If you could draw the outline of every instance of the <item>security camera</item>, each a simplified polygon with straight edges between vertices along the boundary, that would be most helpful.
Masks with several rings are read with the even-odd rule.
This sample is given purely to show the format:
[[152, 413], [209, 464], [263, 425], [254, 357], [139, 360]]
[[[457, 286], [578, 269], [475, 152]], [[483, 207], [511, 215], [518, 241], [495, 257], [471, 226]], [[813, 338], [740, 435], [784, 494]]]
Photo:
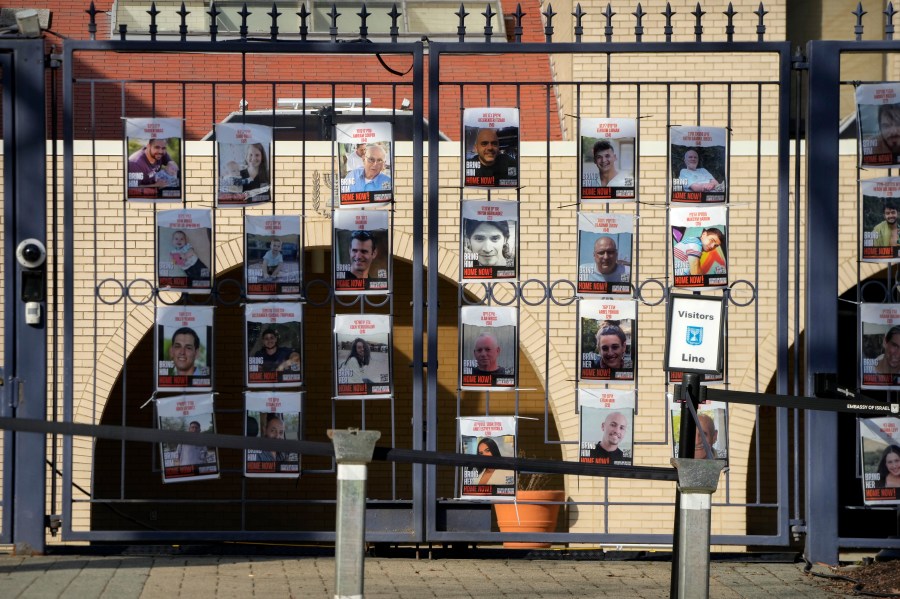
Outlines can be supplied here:
[[22, 267], [30, 269], [36, 269], [43, 265], [46, 259], [46, 249], [42, 242], [32, 237], [21, 242], [18, 246], [16, 251], [16, 255], [18, 262]]

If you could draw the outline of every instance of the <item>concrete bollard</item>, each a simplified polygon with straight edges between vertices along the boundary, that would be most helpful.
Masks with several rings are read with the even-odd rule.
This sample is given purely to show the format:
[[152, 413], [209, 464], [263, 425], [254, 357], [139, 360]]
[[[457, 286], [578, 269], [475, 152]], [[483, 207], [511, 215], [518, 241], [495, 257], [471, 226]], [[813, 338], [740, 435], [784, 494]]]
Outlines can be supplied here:
[[672, 458], [671, 462], [678, 472], [679, 481], [678, 485], [679, 503], [677, 545], [674, 549], [675, 560], [673, 564], [674, 596], [680, 599], [706, 599], [709, 595], [711, 504], [711, 495], [716, 491], [719, 477], [724, 465], [721, 460], [701, 459]]
[[337, 497], [335, 563], [335, 599], [362, 599], [364, 585], [365, 525], [367, 464], [372, 460], [375, 444], [380, 437], [380, 431], [342, 430], [328, 430], [328, 436], [333, 442], [337, 464], [337, 478], [338, 482]]

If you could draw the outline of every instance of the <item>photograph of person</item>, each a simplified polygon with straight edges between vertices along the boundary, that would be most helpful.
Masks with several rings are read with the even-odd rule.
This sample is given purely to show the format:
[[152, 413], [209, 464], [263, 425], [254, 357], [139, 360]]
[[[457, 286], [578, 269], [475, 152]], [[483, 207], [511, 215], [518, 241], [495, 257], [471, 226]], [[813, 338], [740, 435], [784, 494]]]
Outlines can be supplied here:
[[727, 163], [727, 129], [720, 127], [677, 127], [670, 127], [670, 150], [672, 179], [671, 202], [700, 203], [719, 203], [727, 201], [726, 177]]
[[511, 280], [517, 278], [516, 257], [518, 253], [517, 237], [518, 206], [517, 202], [505, 201], [489, 201], [462, 201], [461, 235], [462, 243], [461, 280]]
[[864, 303], [859, 305], [861, 326], [861, 387], [876, 389], [900, 389], [900, 304]]
[[[276, 392], [245, 392], [246, 426], [245, 435], [251, 437], [299, 440], [301, 401], [301, 393]], [[300, 476], [300, 454], [295, 451], [276, 451], [249, 449], [244, 452], [244, 475], [249, 477], [284, 478], [296, 478]]]
[[125, 160], [127, 168], [126, 187], [126, 198], [131, 201], [166, 202], [180, 202], [182, 198], [181, 172], [182, 120], [175, 118], [131, 118], [124, 120], [125, 128]]
[[632, 227], [633, 221], [631, 215], [619, 215], [607, 213], [578, 212], [578, 292], [588, 294], [631, 294]]
[[[716, 401], [701, 402], [697, 409], [700, 426], [695, 430], [694, 451], [690, 457], [694, 459], [711, 459], [707, 453], [700, 436], [701, 432], [712, 450], [714, 459], [727, 460], [728, 455], [727, 446], [727, 404]], [[680, 442], [680, 433], [682, 406], [680, 402], [672, 400], [669, 404], [673, 431], [673, 457], [678, 457]]]
[[579, 388], [578, 395], [580, 422], [580, 441], [579, 462], [586, 463], [618, 466], [632, 465], [633, 451], [634, 390], [627, 390]]
[[218, 159], [218, 182], [216, 206], [222, 207], [251, 205], [270, 201], [272, 197], [270, 158], [270, 151], [272, 139], [272, 127], [252, 124], [224, 123], [215, 125]]
[[515, 108], [466, 108], [463, 113], [464, 147], [463, 174], [463, 187], [495, 188], [499, 187], [514, 188], [518, 187], [519, 123], [519, 110]]
[[273, 215], [245, 215], [245, 276], [247, 296], [253, 299], [280, 298], [291, 299], [300, 297], [301, 265], [300, 216], [294, 215]]
[[211, 211], [202, 209], [185, 209], [157, 211], [157, 236], [156, 240], [158, 263], [158, 286], [160, 290], [177, 291], [185, 293], [209, 293], [212, 286], [212, 220]]
[[389, 233], [389, 212], [385, 210], [362, 210], [340, 209], [334, 211], [333, 255], [334, 259], [334, 289], [336, 295], [373, 294], [382, 294], [390, 291], [390, 266], [392, 252]]
[[[157, 425], [160, 430], [192, 433], [215, 433], [215, 422], [213, 394], [193, 394], [156, 399]], [[164, 483], [219, 478], [217, 449], [200, 444], [180, 443], [174, 444], [164, 443], [160, 445]]]
[[391, 364], [391, 327], [390, 316], [379, 314], [340, 314], [335, 316], [335, 365], [337, 397], [350, 397], [354, 398], [391, 396], [392, 391]]
[[675, 287], [698, 289], [713, 289], [727, 286], [726, 229], [727, 208], [723, 206], [698, 208], [670, 208], [674, 281]]
[[518, 349], [516, 332], [517, 314], [515, 308], [504, 306], [463, 306], [461, 310], [460, 349], [461, 379], [461, 388], [467, 388], [495, 390], [502, 389], [512, 390], [516, 387]]
[[636, 303], [630, 300], [616, 300], [587, 299], [579, 301], [581, 354], [580, 380], [605, 381], [612, 380], [629, 381], [634, 379], [634, 359], [636, 355], [635, 339], [636, 315]]
[[[505, 416], [496, 417], [485, 416], [483, 417], [463, 417], [459, 418], [460, 438], [460, 450], [462, 454], [495, 457], [515, 457], [515, 417]], [[461, 498], [503, 498], [514, 499], [516, 490], [516, 478], [515, 471], [488, 467], [482, 468], [465, 466], [462, 470], [462, 479]]]
[[582, 167], [581, 199], [585, 201], [596, 201], [611, 202], [632, 201], [635, 197], [635, 155], [637, 124], [635, 119], [623, 118], [582, 118], [580, 122]]
[[246, 378], [248, 387], [270, 387], [293, 386], [301, 384], [303, 378], [301, 354], [302, 342], [302, 304], [295, 302], [273, 303], [246, 304], [245, 309], [247, 352], [247, 363]]
[[860, 166], [889, 168], [894, 165], [900, 163], [900, 83], [883, 82], [870, 84], [861, 84], [856, 87], [857, 121], [859, 126]]
[[893, 416], [859, 419], [860, 442], [864, 503], [868, 505], [900, 505], [898, 494], [900, 487], [900, 418]]
[[212, 343], [213, 307], [203, 306], [158, 306], [156, 310], [156, 333], [157, 361], [156, 391], [207, 391], [212, 389]]
[[389, 202], [393, 200], [392, 154], [393, 140], [391, 123], [380, 122], [336, 124], [336, 138], [338, 153], [338, 168], [340, 175], [340, 202], [341, 206]]
[[860, 254], [862, 260], [870, 262], [900, 262], [900, 226], [898, 226], [898, 210], [900, 210], [900, 177], [885, 177], [881, 178], [861, 180], [859, 184], [862, 197], [860, 228], [861, 249]]

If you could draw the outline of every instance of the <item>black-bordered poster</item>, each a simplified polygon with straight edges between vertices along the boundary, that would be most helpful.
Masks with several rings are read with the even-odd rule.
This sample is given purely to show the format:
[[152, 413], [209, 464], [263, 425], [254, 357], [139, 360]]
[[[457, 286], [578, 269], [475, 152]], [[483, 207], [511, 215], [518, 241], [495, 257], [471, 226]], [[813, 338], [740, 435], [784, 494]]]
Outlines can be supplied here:
[[392, 391], [391, 340], [391, 316], [380, 314], [339, 314], [334, 317], [335, 325], [335, 367], [337, 397], [346, 398], [385, 397], [390, 396]]
[[672, 180], [671, 185], [671, 201], [689, 203], [719, 203], [727, 201], [727, 129], [720, 127], [687, 127], [677, 126], [670, 129], [670, 151]]
[[212, 286], [212, 218], [210, 209], [184, 209], [182, 210], [164, 210], [156, 213], [157, 229], [158, 286], [160, 290], [178, 291], [188, 293], [209, 293]]
[[182, 198], [183, 181], [182, 168], [182, 151], [183, 143], [181, 118], [130, 118], [124, 120], [125, 130], [126, 196], [129, 201], [165, 202], [180, 202]]
[[213, 307], [205, 306], [176, 305], [156, 307], [155, 347], [157, 346], [156, 391], [212, 391], [213, 369]]
[[633, 219], [631, 215], [591, 212], [578, 212], [578, 266], [577, 289], [579, 293], [590, 294], [631, 294], [631, 289], [633, 224]]
[[514, 280], [517, 276], [518, 234], [518, 203], [513, 201], [489, 201], [471, 200], [462, 202], [461, 235], [462, 244], [461, 281], [477, 280]]
[[301, 353], [302, 345], [302, 305], [298, 302], [247, 303], [245, 310], [247, 359], [246, 376], [247, 387], [275, 387], [298, 386], [302, 383], [303, 374]]
[[463, 187], [494, 188], [516, 188], [519, 184], [519, 112], [518, 108], [500, 107], [488, 107], [484, 108], [465, 108], [463, 115], [464, 134]]
[[246, 293], [248, 298], [255, 299], [279, 298], [284, 299], [300, 297], [300, 288], [302, 273], [302, 263], [300, 233], [300, 217], [296, 215], [245, 215], [245, 267]]
[[[298, 440], [301, 421], [301, 402], [302, 394], [298, 392], [262, 391], [258, 392], [245, 392], [245, 435], [252, 438], [283, 439]], [[248, 477], [273, 478], [296, 478], [300, 476], [300, 454], [295, 451], [276, 451], [249, 449], [244, 451], [244, 475]]]
[[673, 262], [674, 286], [682, 288], [701, 289], [713, 289], [726, 287], [728, 283], [726, 226], [727, 208], [723, 206], [698, 206], [694, 207], [671, 207], [670, 212], [671, 238]]
[[900, 304], [863, 303], [859, 306], [861, 325], [861, 387], [865, 389], [900, 389]]
[[[706, 440], [710, 447], [716, 459], [727, 460], [728, 456], [727, 415], [727, 403], [717, 401], [706, 401], [700, 403], [697, 408], [698, 417]], [[673, 435], [673, 457], [678, 457], [680, 446], [680, 434], [682, 407], [682, 403], [670, 398], [669, 406]], [[700, 430], [696, 429], [695, 434], [694, 454], [687, 457], [695, 459], [707, 459], [708, 455], [700, 438]]]
[[579, 302], [580, 328], [580, 359], [579, 378], [585, 381], [633, 381], [635, 376], [635, 364], [637, 355], [636, 338], [636, 302], [629, 300], [595, 299], [584, 299]]
[[900, 419], [896, 416], [859, 419], [860, 443], [860, 452], [862, 464], [864, 500], [865, 505], [900, 505], [898, 494], [900, 487]]
[[340, 177], [340, 202], [342, 206], [391, 202], [393, 198], [393, 139], [391, 122], [372, 122], [370, 123], [349, 123], [336, 125], [336, 137]]
[[[156, 407], [159, 430], [189, 433], [216, 433], [213, 394], [191, 394], [156, 399]], [[195, 445], [186, 443], [161, 443], [160, 447], [162, 464], [162, 475], [164, 483], [202, 480], [219, 478], [219, 468], [217, 448], [200, 444]]]
[[632, 201], [635, 197], [635, 154], [637, 129], [636, 118], [582, 118], [580, 122], [581, 136], [582, 180], [580, 191], [582, 200], [588, 202], [594, 201], [611, 202]]
[[892, 82], [871, 83], [856, 86], [857, 119], [859, 126], [860, 154], [860, 166], [889, 168], [894, 165], [900, 163], [900, 83]]
[[580, 444], [579, 461], [583, 463], [617, 466], [630, 466], [633, 462], [634, 411], [635, 395], [633, 390], [600, 389], [579, 388], [578, 395], [580, 418]]
[[216, 207], [239, 207], [267, 202], [272, 198], [271, 146], [272, 140], [272, 128], [260, 125], [235, 123], [224, 123], [215, 125], [218, 157], [218, 167]]
[[334, 211], [333, 255], [334, 259], [334, 289], [336, 295], [381, 294], [390, 292], [390, 268], [392, 251], [389, 232], [389, 212], [385, 210], [364, 210], [340, 209]]
[[[460, 452], [469, 455], [478, 455], [493, 457], [516, 457], [516, 419], [512, 416], [483, 416], [481, 417], [459, 417], [460, 438], [459, 442]], [[516, 474], [514, 470], [462, 467], [461, 499], [514, 499], [516, 492]]]
[[897, 216], [900, 211], [900, 177], [886, 177], [882, 178], [861, 180], [859, 184], [862, 198], [860, 225], [861, 229], [860, 235], [861, 243], [860, 256], [863, 261], [876, 262], [893, 262], [900, 261], [900, 223]]
[[462, 388], [493, 390], [505, 389], [511, 390], [516, 387], [518, 370], [517, 313], [515, 308], [507, 306], [462, 306], [460, 314], [461, 325], [460, 332], [460, 384]]

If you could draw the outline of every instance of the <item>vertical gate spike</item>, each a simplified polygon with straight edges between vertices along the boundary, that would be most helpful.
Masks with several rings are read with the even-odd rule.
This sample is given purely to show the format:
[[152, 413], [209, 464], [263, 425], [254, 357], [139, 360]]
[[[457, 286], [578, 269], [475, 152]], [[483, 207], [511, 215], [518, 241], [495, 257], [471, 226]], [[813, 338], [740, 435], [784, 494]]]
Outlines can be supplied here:
[[887, 9], [883, 11], [886, 17], [885, 32], [885, 36], [887, 40], [893, 40], [894, 27], [893, 20], [894, 16], [896, 12], [893, 6], [892, 2], [888, 2]]
[[123, 24], [125, 23], [119, 25], [119, 36], [121, 41], [125, 41], [127, 37], [127, 24]]
[[331, 9], [329, 15], [331, 21], [331, 25], [329, 29], [329, 34], [333, 43], [337, 40], [338, 30], [337, 23], [338, 17], [342, 15], [337, 12], [336, 4], [332, 4]]
[[637, 5], [636, 11], [632, 13], [636, 20], [636, 24], [634, 29], [635, 39], [636, 42], [641, 42], [644, 29], [642, 23], [642, 19], [647, 13], [644, 12], [640, 3], [640, 1]]
[[272, 7], [272, 12], [267, 13], [271, 18], [270, 37], [271, 41], [277, 41], [278, 37], [279, 28], [278, 27], [278, 19], [282, 14], [277, 9], [277, 5], [274, 1]]
[[583, 32], [582, 20], [586, 13], [582, 9], [580, 3], [578, 3], [575, 10], [572, 14], [575, 18], [574, 35], [576, 43], [580, 43]]
[[151, 9], [145, 12], [150, 15], [149, 33], [151, 41], [156, 41], [158, 28], [156, 22], [156, 18], [160, 11], [156, 8], [155, 1], [151, 3]]
[[241, 24], [239, 30], [239, 34], [242, 41], [246, 41], [248, 34], [248, 24], [247, 26], [248, 17], [253, 13], [248, 10], [246, 2], [245, 2], [242, 7], [241, 11], [238, 13], [241, 17]]
[[604, 30], [606, 42], [612, 42], [613, 30], [612, 19], [615, 14], [612, 10], [610, 3], [607, 3], [606, 9], [603, 14], [604, 14], [606, 21], [605, 30]]
[[96, 38], [97, 25], [96, 24], [96, 15], [98, 11], [95, 7], [93, 0], [92, 0], [89, 7], [85, 12], [89, 15], [88, 31], [90, 40], [95, 40]]
[[862, 22], [862, 18], [867, 12], [863, 8], [860, 1], [858, 4], [856, 10], [852, 12], [856, 17], [856, 22], [854, 30], [856, 41], [860, 41], [862, 38], [864, 28]]
[[217, 22], [218, 15], [222, 12], [216, 8], [215, 0], [213, 0], [210, 5], [210, 9], [206, 12], [210, 17], [209, 31], [210, 33], [210, 40], [214, 43], [216, 40], [218, 27]]
[[493, 16], [496, 16], [493, 12], [490, 4], [488, 4], [485, 11], [481, 13], [485, 18], [485, 25], [484, 30], [485, 42], [489, 43], [492, 41], [493, 29], [491, 24]]
[[756, 11], [752, 11], [758, 16], [758, 20], [757, 31], [758, 41], [762, 42], [764, 40], [764, 36], [766, 29], [764, 22], [764, 18], [768, 11], [764, 7], [763, 3], [760, 1], [759, 7]]
[[666, 10], [661, 14], [665, 17], [665, 21], [664, 32], [666, 38], [666, 42], [671, 42], [672, 35], [673, 31], [672, 22], [672, 17], [677, 13], [672, 11], [671, 6], [668, 1], [666, 5]]
[[544, 28], [545, 40], [546, 44], [552, 42], [552, 38], [554, 30], [552, 23], [553, 18], [557, 13], [554, 12], [552, 8], [552, 4], [548, 4], [548, 8], [544, 11], [543, 16], [544, 14], [546, 20], [546, 24]]
[[368, 34], [367, 19], [372, 13], [368, 12], [364, 2], [361, 7], [361, 11], [355, 14], [360, 17], [360, 23], [359, 34], [361, 39], [366, 40]]
[[706, 13], [702, 9], [700, 3], [698, 2], [695, 9], [691, 14], [695, 16], [695, 26], [694, 30], [695, 34], [695, 42], [701, 42], [702, 40], [703, 27], [702, 26], [702, 18]]
[[301, 41], [306, 41], [307, 39], [309, 29], [308, 28], [308, 19], [311, 13], [309, 13], [305, 3], [302, 3], [300, 11], [296, 13], [300, 20], [299, 32]]
[[733, 8], [732, 2], [729, 2], [728, 9], [723, 13], [727, 18], [726, 32], [726, 36], [727, 42], [733, 42], [733, 38], [735, 29], [733, 22], [734, 17], [737, 13]]
[[465, 11], [464, 4], [460, 4], [459, 10], [455, 13], [458, 17], [459, 21], [457, 30], [458, 38], [458, 42], [464, 42], [466, 33], [465, 19], [470, 14]]
[[528, 13], [523, 13], [522, 8], [520, 2], [517, 6], [516, 10], [513, 14], [515, 22], [514, 31], [514, 39], [516, 43], [521, 43], [523, 34], [522, 19]]
[[402, 13], [398, 11], [396, 3], [394, 3], [391, 10], [388, 15], [391, 19], [390, 34], [391, 40], [394, 44], [398, 42], [399, 32], [398, 20]]
[[180, 23], [179, 27], [180, 39], [182, 42], [186, 41], [188, 29], [186, 22], [186, 18], [190, 13], [190, 11], [187, 11], [185, 5], [184, 1], [182, 1], [180, 10], [176, 13], [180, 16]]

